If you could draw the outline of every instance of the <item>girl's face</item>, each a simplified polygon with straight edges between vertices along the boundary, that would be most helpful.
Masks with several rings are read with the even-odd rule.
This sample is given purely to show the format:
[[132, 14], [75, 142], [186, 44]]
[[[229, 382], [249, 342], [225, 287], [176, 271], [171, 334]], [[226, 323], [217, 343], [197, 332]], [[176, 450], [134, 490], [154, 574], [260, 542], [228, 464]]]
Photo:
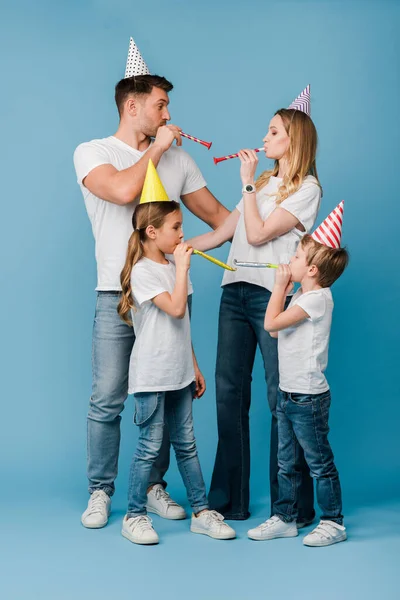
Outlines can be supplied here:
[[155, 229], [155, 237], [154, 239], [158, 248], [165, 254], [172, 254], [175, 250], [178, 244], [182, 242], [184, 236], [182, 227], [183, 219], [181, 210], [177, 210], [167, 215], [163, 224], [159, 229]]
[[282, 119], [279, 115], [275, 115], [270, 122], [268, 132], [263, 140], [264, 144], [264, 149], [266, 157], [270, 159], [278, 160], [282, 159], [288, 150], [289, 149], [290, 139], [286, 132]]

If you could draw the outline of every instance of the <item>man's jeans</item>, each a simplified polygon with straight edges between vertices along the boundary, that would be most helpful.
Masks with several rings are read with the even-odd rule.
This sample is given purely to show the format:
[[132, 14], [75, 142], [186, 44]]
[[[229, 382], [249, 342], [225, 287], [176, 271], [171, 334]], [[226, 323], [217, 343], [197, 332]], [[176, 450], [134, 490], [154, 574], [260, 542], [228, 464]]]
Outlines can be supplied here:
[[[133, 329], [121, 320], [117, 312], [120, 296], [120, 292], [98, 292], [93, 330], [92, 363], [93, 374], [92, 395], [90, 401], [87, 424], [88, 429], [87, 448], [87, 470], [90, 493], [101, 488], [111, 497], [114, 492], [114, 483], [118, 470], [118, 460], [120, 441], [120, 418], [128, 392], [128, 380], [129, 360], [135, 338]], [[151, 472], [149, 484], [161, 483], [165, 486], [163, 479], [169, 465], [169, 450], [170, 446], [168, 432], [166, 427], [160, 453]]]
[[189, 385], [185, 389], [162, 392], [147, 392], [135, 393], [135, 422], [140, 428], [139, 438], [137, 448], [131, 464], [129, 483], [127, 516], [131, 517], [146, 514], [146, 503], [150, 472], [162, 446], [164, 426], [164, 420], [168, 425], [171, 441], [175, 450], [178, 467], [185, 485], [189, 501], [194, 513], [208, 508], [205, 486], [199, 462], [193, 428], [192, 407], [193, 396], [192, 392], [193, 386]]
[[[209, 495], [210, 506], [223, 514], [226, 518], [237, 519], [247, 519], [249, 515], [250, 446], [249, 433], [249, 413], [251, 398], [252, 371], [257, 345], [259, 346], [263, 357], [268, 394], [268, 402], [272, 416], [270, 446], [270, 485], [271, 507], [278, 498], [277, 463], [278, 444], [276, 410], [278, 379], [277, 341], [264, 328], [264, 319], [267, 306], [271, 293], [263, 287], [243, 282], [226, 285], [223, 289], [220, 308], [216, 376], [216, 391], [218, 430], [219, 439], [215, 463]], [[299, 499], [299, 520], [312, 520], [315, 514], [313, 507], [313, 483], [301, 452], [300, 465], [303, 476]]]
[[279, 438], [278, 460], [279, 464], [278, 478], [279, 482], [279, 499], [274, 505], [274, 513], [287, 523], [297, 519], [297, 502], [298, 492], [301, 482], [301, 473], [298, 467], [300, 452], [302, 448], [312, 476], [316, 481], [316, 493], [319, 506], [322, 512], [321, 519], [330, 520], [343, 525], [341, 489], [338, 472], [334, 463], [334, 457], [328, 439], [329, 426], [328, 421], [331, 398], [329, 390], [321, 394], [309, 395], [283, 392], [279, 389], [277, 411]]

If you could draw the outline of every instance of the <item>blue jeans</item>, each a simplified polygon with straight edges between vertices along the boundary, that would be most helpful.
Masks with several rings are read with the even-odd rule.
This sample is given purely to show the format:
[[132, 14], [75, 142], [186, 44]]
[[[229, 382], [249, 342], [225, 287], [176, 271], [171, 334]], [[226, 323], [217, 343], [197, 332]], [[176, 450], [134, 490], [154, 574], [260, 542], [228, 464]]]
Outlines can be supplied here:
[[[270, 446], [270, 483], [271, 507], [278, 497], [277, 462], [278, 441], [276, 411], [278, 380], [277, 342], [264, 328], [265, 313], [271, 293], [264, 288], [253, 284], [241, 282], [224, 286], [220, 305], [216, 378], [216, 390], [218, 433], [218, 445], [209, 496], [210, 506], [220, 512], [228, 519], [247, 519], [250, 515], [249, 506], [250, 452], [249, 425], [249, 414], [251, 399], [252, 372], [257, 345], [261, 349], [264, 365], [269, 407], [272, 415]], [[303, 456], [301, 456], [302, 484], [299, 500], [299, 520], [312, 520], [315, 514], [313, 507], [313, 483]]]
[[[130, 356], [135, 338], [133, 329], [120, 319], [117, 308], [120, 297], [120, 292], [98, 292], [93, 330], [92, 359], [93, 382], [87, 421], [87, 471], [89, 482], [89, 493], [101, 488], [111, 497], [114, 492], [114, 482], [117, 476], [120, 439], [120, 415], [123, 410], [128, 393], [128, 373]], [[160, 483], [166, 485], [163, 478], [169, 466], [169, 442], [168, 431], [166, 428], [159, 457], [154, 464], [150, 477], [150, 484]]]
[[135, 422], [140, 428], [138, 444], [130, 469], [127, 516], [131, 517], [146, 514], [146, 507], [147, 491], [150, 473], [154, 462], [158, 456], [162, 445], [164, 432], [164, 421], [168, 424], [170, 439], [175, 450], [178, 467], [185, 485], [190, 504], [195, 513], [208, 508], [205, 486], [199, 462], [193, 428], [192, 406], [193, 397], [191, 384], [184, 389], [164, 392], [143, 392], [134, 394], [135, 400]]
[[298, 492], [301, 484], [301, 472], [299, 468], [299, 454], [302, 449], [312, 477], [316, 480], [316, 490], [317, 500], [322, 513], [320, 518], [333, 521], [341, 525], [343, 524], [341, 489], [338, 472], [334, 463], [334, 457], [328, 439], [329, 427], [328, 423], [331, 398], [329, 390], [321, 394], [308, 395], [279, 391], [277, 411], [279, 440], [278, 458], [279, 468], [278, 476], [279, 484], [279, 498], [274, 505], [274, 513], [286, 522], [294, 521], [297, 517], [298, 512], [297, 505]]

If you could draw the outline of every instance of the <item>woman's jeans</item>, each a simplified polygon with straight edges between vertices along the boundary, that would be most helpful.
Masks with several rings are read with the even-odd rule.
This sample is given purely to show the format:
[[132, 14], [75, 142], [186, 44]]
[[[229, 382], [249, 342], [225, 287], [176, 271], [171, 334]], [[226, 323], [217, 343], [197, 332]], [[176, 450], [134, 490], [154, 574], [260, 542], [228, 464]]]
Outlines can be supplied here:
[[[262, 352], [267, 386], [269, 407], [272, 415], [270, 446], [270, 484], [271, 508], [278, 498], [278, 465], [277, 461], [278, 437], [276, 412], [278, 380], [277, 340], [264, 330], [265, 313], [271, 293], [264, 288], [250, 283], [240, 282], [224, 286], [220, 305], [216, 378], [216, 390], [218, 433], [219, 440], [209, 495], [210, 506], [223, 514], [228, 519], [247, 519], [250, 515], [249, 506], [250, 452], [249, 427], [249, 413], [251, 398], [252, 372], [257, 344]], [[299, 493], [298, 510], [298, 520], [311, 521], [315, 515], [313, 507], [313, 483], [301, 450], [299, 456], [299, 467], [302, 477]]]
[[135, 423], [139, 426], [140, 432], [137, 448], [131, 464], [129, 483], [127, 516], [131, 517], [146, 514], [147, 491], [151, 470], [154, 462], [158, 456], [163, 442], [164, 426], [164, 419], [168, 425], [170, 438], [175, 451], [178, 466], [187, 491], [188, 498], [194, 514], [208, 508], [205, 486], [199, 462], [193, 428], [192, 407], [193, 394], [191, 384], [184, 389], [164, 392], [144, 392], [134, 394], [135, 400]]
[[328, 423], [331, 398], [329, 390], [321, 394], [309, 395], [283, 392], [279, 389], [277, 412], [279, 439], [278, 459], [279, 469], [278, 475], [279, 487], [279, 499], [274, 503], [273, 512], [286, 522], [290, 522], [296, 520], [298, 516], [297, 501], [298, 493], [301, 483], [301, 474], [298, 468], [300, 451], [304, 450], [304, 455], [312, 476], [316, 481], [316, 490], [317, 500], [322, 513], [321, 519], [330, 520], [342, 525], [343, 523], [341, 489], [338, 472], [334, 463], [334, 457], [328, 439], [329, 427]]
[[[93, 330], [92, 359], [93, 382], [87, 421], [87, 471], [89, 483], [89, 493], [102, 488], [110, 497], [114, 492], [114, 482], [117, 476], [120, 441], [120, 415], [124, 408], [124, 404], [128, 394], [128, 381], [129, 361], [135, 338], [133, 328], [128, 326], [118, 315], [117, 308], [120, 298], [120, 292], [98, 292]], [[169, 466], [170, 454], [170, 446], [168, 432], [166, 427], [160, 454], [153, 467], [150, 477], [150, 484], [160, 483], [166, 486], [163, 478]]]

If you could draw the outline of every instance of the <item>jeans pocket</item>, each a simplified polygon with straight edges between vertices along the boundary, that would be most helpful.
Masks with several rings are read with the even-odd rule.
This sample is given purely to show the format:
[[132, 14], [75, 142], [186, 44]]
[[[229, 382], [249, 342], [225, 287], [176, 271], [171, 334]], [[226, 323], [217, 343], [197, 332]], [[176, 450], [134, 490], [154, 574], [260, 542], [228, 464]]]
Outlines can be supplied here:
[[139, 426], [145, 424], [154, 414], [158, 406], [160, 395], [159, 393], [149, 392], [145, 392], [141, 393], [134, 394], [135, 402], [134, 423]]
[[308, 405], [312, 404], [312, 396], [307, 394], [293, 393], [288, 393], [289, 397], [291, 401], [295, 404], [302, 405]]

